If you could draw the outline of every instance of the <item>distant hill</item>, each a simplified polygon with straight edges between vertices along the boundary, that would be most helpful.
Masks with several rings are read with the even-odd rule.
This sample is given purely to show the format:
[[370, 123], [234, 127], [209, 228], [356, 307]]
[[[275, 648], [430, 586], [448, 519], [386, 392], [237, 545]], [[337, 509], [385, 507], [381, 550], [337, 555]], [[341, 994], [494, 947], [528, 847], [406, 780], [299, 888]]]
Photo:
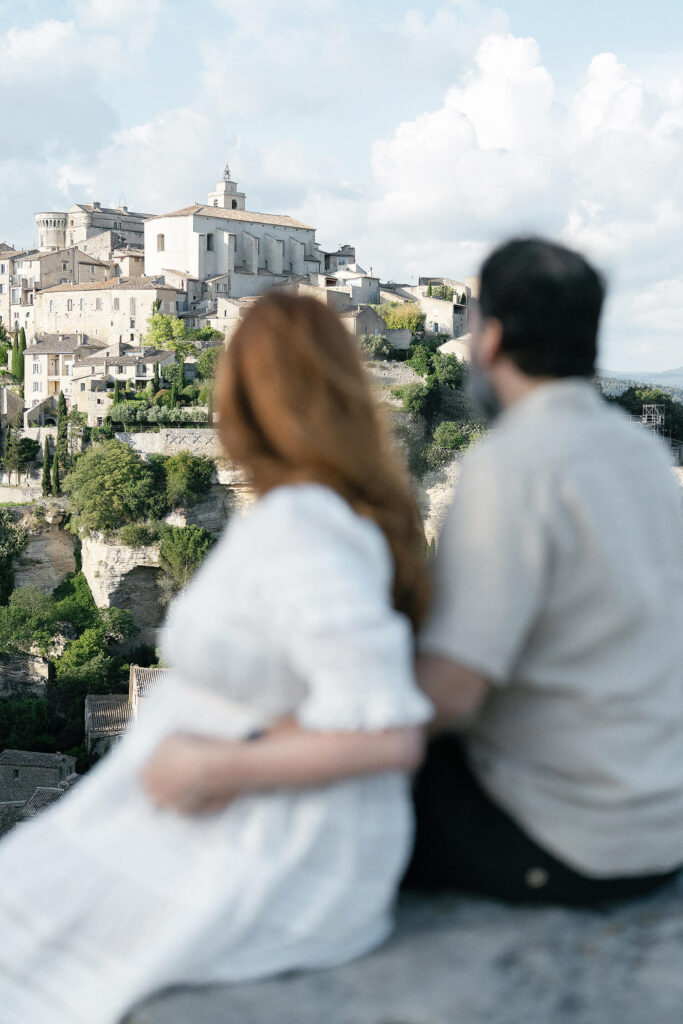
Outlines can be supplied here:
[[604, 394], [610, 397], [617, 397], [631, 387], [636, 386], [656, 387], [668, 396], [674, 401], [683, 403], [683, 387], [677, 387], [654, 381], [650, 375], [646, 380], [635, 377], [628, 378], [623, 376], [610, 375], [607, 371], [602, 371], [597, 374], [600, 388]]
[[683, 366], [678, 368], [660, 372], [619, 372], [606, 370], [598, 372], [601, 377], [625, 380], [635, 383], [647, 384], [654, 387], [683, 389]]

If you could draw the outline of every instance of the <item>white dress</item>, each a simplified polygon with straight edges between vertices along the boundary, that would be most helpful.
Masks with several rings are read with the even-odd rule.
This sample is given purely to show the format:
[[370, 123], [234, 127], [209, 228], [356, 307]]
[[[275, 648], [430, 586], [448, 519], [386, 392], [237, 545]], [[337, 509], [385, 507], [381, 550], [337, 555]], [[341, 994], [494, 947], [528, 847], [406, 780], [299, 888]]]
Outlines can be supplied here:
[[51, 810], [12, 831], [0, 844], [0, 1024], [111, 1024], [140, 999], [169, 984], [256, 979], [289, 970], [330, 966], [362, 954], [381, 942], [391, 929], [392, 904], [413, 836], [407, 777], [399, 772], [346, 780], [321, 788], [244, 796], [214, 815], [189, 817], [154, 808], [140, 787], [139, 769], [163, 735], [179, 730], [238, 738], [293, 712], [311, 730], [377, 730], [427, 721], [432, 709], [414, 686], [410, 625], [391, 606], [392, 563], [386, 539], [375, 524], [356, 515], [342, 499], [325, 487], [309, 484], [276, 488], [230, 525], [170, 614], [162, 649], [177, 678], [150, 701], [133, 732]]

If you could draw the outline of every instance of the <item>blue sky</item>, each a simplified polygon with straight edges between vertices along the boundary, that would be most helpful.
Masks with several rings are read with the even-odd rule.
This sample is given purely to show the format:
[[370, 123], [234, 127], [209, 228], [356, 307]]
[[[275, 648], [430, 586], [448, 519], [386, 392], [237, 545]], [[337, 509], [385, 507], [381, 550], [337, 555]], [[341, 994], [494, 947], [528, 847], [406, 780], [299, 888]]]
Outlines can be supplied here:
[[300, 0], [295, 6], [278, 0], [199, 0], [191, 5], [173, 0], [28, 0], [0, 3], [0, 50], [4, 95], [0, 116], [0, 239], [30, 245], [35, 239], [33, 212], [91, 198], [115, 205], [123, 193], [131, 207], [157, 213], [205, 198], [228, 158], [252, 209], [289, 212], [315, 225], [323, 246], [354, 242], [361, 261], [385, 278], [413, 281], [418, 274], [472, 275], [486, 250], [500, 238], [518, 231], [544, 231], [582, 248], [607, 272], [612, 287], [603, 340], [603, 365], [618, 369], [663, 369], [683, 364], [683, 128], [683, 4], [653, 0], [647, 5], [575, 0], [571, 5], [512, 0], [496, 5], [470, 0]]

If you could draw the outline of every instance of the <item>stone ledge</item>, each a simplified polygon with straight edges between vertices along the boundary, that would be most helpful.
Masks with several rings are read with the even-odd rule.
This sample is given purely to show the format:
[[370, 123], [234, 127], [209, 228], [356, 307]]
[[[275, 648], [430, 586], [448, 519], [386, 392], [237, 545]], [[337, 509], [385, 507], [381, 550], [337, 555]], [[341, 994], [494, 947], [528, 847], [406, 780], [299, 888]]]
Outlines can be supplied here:
[[680, 1024], [683, 1010], [683, 972], [680, 965], [683, 946], [683, 878], [654, 897], [596, 911], [576, 911], [559, 908], [511, 908], [491, 901], [456, 895], [431, 899], [405, 898], [400, 905], [397, 930], [391, 940], [372, 955], [340, 968], [243, 985], [178, 990], [160, 996], [133, 1012], [125, 1024], [646, 1024]]

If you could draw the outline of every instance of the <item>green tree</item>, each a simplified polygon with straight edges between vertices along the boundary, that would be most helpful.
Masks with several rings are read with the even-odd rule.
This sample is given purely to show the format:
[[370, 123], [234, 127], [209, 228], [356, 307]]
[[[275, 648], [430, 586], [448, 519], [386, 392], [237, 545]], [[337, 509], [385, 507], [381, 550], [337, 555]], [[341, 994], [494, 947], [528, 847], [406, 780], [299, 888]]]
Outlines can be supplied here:
[[169, 408], [174, 409], [177, 405], [177, 385], [173, 382], [170, 393]]
[[26, 336], [24, 327], [20, 328], [19, 341], [19, 346], [20, 352], [22, 359], [22, 367], [23, 365], [23, 356], [27, 346]]
[[166, 478], [166, 494], [169, 507], [191, 505], [207, 492], [210, 487], [214, 470], [214, 464], [211, 459], [201, 456], [194, 456], [187, 452], [181, 452], [167, 459], [164, 467]]
[[57, 429], [56, 452], [59, 464], [62, 468], [66, 468], [68, 463], [68, 415], [66, 401], [64, 394], [60, 391], [58, 399], [57, 416]]
[[19, 345], [18, 333], [15, 330], [12, 346], [11, 371], [12, 376], [17, 380], [23, 379], [23, 368]]
[[44, 441], [43, 452], [43, 460], [41, 484], [43, 497], [46, 497], [52, 493], [52, 485], [50, 469], [51, 464], [49, 449], [49, 439], [46, 434]]
[[463, 292], [460, 297], [460, 304], [462, 305], [466, 305], [467, 303], [467, 296], [466, 292]]
[[80, 456], [63, 482], [63, 488], [70, 496], [72, 512], [72, 524], [75, 529], [112, 531], [127, 523], [145, 520], [156, 492], [151, 471], [143, 463], [139, 455], [127, 445], [115, 440], [102, 442], [90, 448]]
[[380, 314], [384, 319], [388, 329], [409, 329], [414, 335], [423, 332], [426, 318], [416, 303], [408, 302], [409, 303], [390, 302], [383, 304], [380, 308]]
[[29, 538], [26, 530], [14, 523], [9, 510], [0, 507], [0, 604], [5, 604], [11, 594], [14, 584], [13, 561], [24, 549]]
[[414, 347], [411, 358], [405, 363], [421, 376], [426, 376], [433, 372], [433, 363], [432, 354], [426, 346], [422, 345], [418, 345]]
[[189, 581], [195, 571], [215, 541], [213, 535], [199, 526], [192, 525], [187, 527], [171, 527], [163, 532], [160, 546], [159, 561], [161, 572], [159, 583], [163, 602], [168, 603]]
[[665, 414], [665, 431], [677, 439], [683, 439], [683, 403], [674, 401], [667, 393], [658, 388], [634, 385], [630, 387], [620, 395], [610, 400], [621, 406], [630, 414], [637, 417], [641, 417], [643, 405], [648, 404], [663, 405]]
[[433, 439], [439, 446], [452, 450], [459, 450], [468, 446], [470, 435], [461, 425], [453, 421], [444, 421], [435, 428]]
[[436, 350], [432, 357], [433, 370], [439, 382], [454, 390], [462, 388], [465, 379], [466, 363], [453, 354], [446, 354]]
[[117, 378], [114, 385], [113, 400], [113, 404], [116, 405], [121, 401], [120, 384], [119, 380]]
[[432, 297], [433, 293], [433, 289], [431, 279], [428, 284], [427, 291], [427, 297]]
[[155, 360], [154, 365], [153, 388], [155, 394], [159, 389], [160, 384], [159, 371], [159, 364], [158, 360]]
[[52, 465], [52, 490], [55, 497], [60, 496], [62, 492], [60, 482], [59, 461], [56, 447], [55, 450]]
[[223, 350], [222, 346], [215, 346], [202, 351], [197, 360], [197, 373], [200, 379], [207, 381], [214, 379], [216, 372], [217, 366]]
[[3, 459], [4, 465], [10, 479], [12, 471], [16, 473], [18, 479], [22, 472], [26, 472], [31, 464], [36, 459], [39, 449], [39, 442], [30, 438], [22, 437], [17, 431], [13, 431], [9, 440], [6, 444]]

